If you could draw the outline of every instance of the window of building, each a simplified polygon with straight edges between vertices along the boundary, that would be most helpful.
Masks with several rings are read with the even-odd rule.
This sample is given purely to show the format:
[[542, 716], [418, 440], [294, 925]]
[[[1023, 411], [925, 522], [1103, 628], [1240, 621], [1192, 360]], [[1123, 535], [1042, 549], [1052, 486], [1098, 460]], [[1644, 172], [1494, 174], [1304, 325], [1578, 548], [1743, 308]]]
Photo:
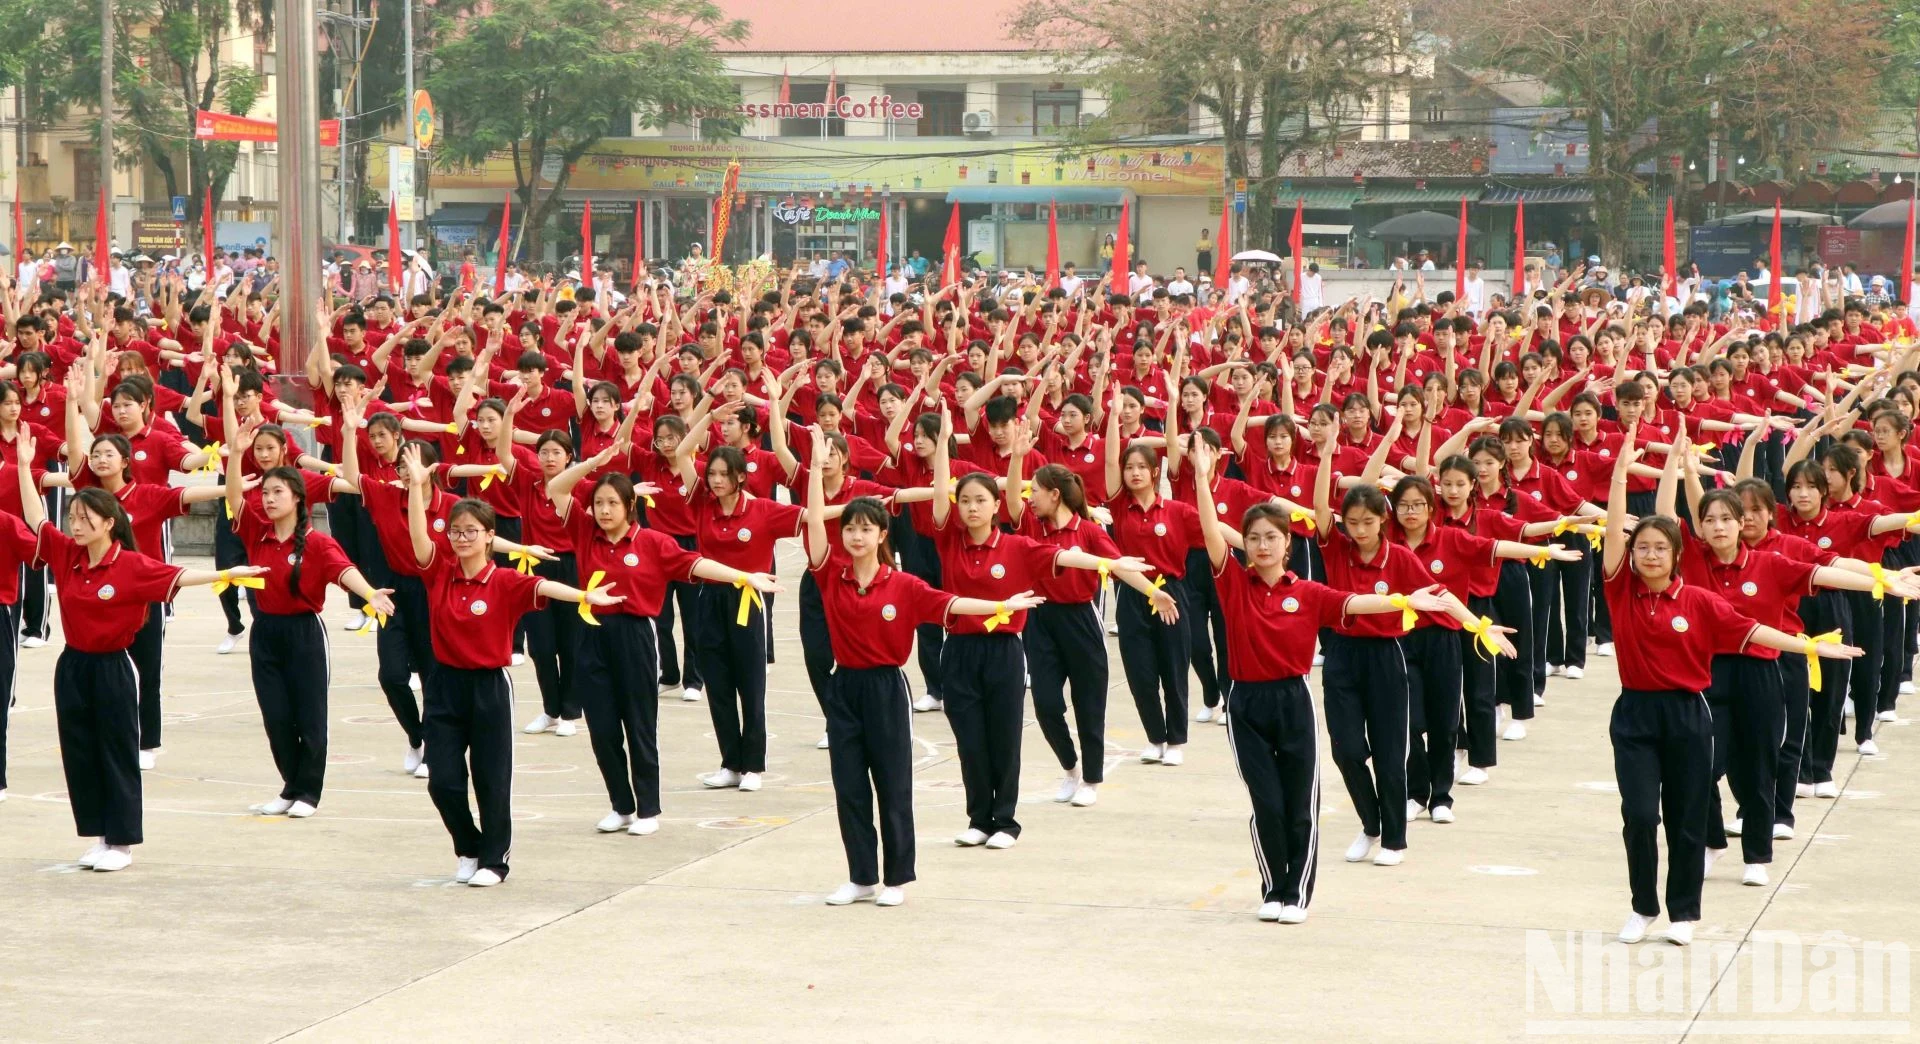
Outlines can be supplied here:
[[[780, 135], [784, 137], [816, 137], [824, 135], [830, 137], [845, 137], [845, 120], [835, 117], [824, 119], [800, 119], [784, 118], [780, 120]], [[826, 102], [827, 82], [791, 83], [789, 91], [791, 103], [799, 104], [817, 104]], [[844, 83], [836, 86], [836, 91], [844, 95]]]
[[942, 91], [920, 90], [916, 94], [924, 112], [917, 122], [917, 135], [923, 137], [957, 137], [964, 133], [963, 122], [966, 104], [966, 95], [964, 91]]
[[1032, 97], [1033, 125], [1035, 133], [1055, 133], [1079, 128], [1080, 117], [1081, 92], [1077, 90], [1063, 91], [1035, 91]]
[[1437, 92], [1426, 95], [1426, 123], [1435, 125], [1445, 122], [1445, 116], [1443, 95]]

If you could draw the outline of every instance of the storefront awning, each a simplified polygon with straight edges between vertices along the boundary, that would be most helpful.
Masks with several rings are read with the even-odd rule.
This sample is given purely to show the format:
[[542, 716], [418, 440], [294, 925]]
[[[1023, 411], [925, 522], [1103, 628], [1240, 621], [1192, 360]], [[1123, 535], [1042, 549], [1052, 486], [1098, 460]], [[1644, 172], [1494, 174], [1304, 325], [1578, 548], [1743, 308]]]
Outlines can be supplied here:
[[1052, 202], [1067, 204], [1097, 204], [1120, 205], [1126, 193], [1121, 189], [1081, 187], [1058, 187], [1023, 185], [960, 186], [949, 190], [946, 201], [950, 203], [977, 204], [1041, 204]]
[[1477, 185], [1465, 189], [1444, 186], [1427, 188], [1388, 186], [1368, 189], [1359, 201], [1359, 205], [1438, 204], [1457, 203], [1463, 197], [1472, 200], [1478, 197], [1481, 187]]
[[1305, 209], [1338, 210], [1349, 210], [1359, 198], [1361, 192], [1349, 187], [1295, 189], [1284, 186], [1276, 190], [1276, 204], [1283, 210], [1292, 210], [1299, 200]]
[[1495, 186], [1486, 190], [1478, 202], [1484, 205], [1514, 205], [1523, 198], [1529, 204], [1568, 204], [1589, 203], [1594, 200], [1592, 188], [1584, 186], [1554, 186], [1527, 188], [1518, 188], [1503, 186]]
[[446, 226], [477, 225], [483, 222], [490, 216], [498, 213], [498, 207], [491, 204], [461, 203], [443, 203], [428, 217], [428, 225], [433, 226]]

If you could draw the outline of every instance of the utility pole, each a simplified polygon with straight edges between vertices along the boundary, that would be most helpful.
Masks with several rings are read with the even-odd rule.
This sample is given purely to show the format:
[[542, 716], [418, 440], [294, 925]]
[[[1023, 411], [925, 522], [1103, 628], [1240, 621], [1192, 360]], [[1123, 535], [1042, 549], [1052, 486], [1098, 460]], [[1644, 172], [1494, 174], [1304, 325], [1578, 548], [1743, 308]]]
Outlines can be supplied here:
[[[114, 106], [114, 43], [113, 0], [101, 0], [101, 50], [100, 161], [99, 178], [108, 212], [105, 216], [105, 225], [110, 235], [112, 227], [111, 207], [114, 196], [113, 176], [114, 138], [113, 126]], [[104, 282], [110, 273], [100, 272], [94, 276]]]
[[[414, 34], [415, 10], [413, 0], [403, 0], [404, 33], [403, 37], [404, 55], [404, 107], [403, 112], [408, 150], [413, 157], [416, 183], [419, 176], [418, 145], [414, 116], [415, 94], [414, 69], [415, 65]], [[412, 249], [418, 249], [413, 221], [405, 223], [402, 240]], [[389, 259], [389, 265], [397, 263], [399, 259]]]
[[307, 392], [299, 378], [309, 353], [320, 348], [317, 307], [322, 286], [320, 271], [320, 213], [316, 29], [318, 20], [316, 0], [281, 0], [275, 21], [276, 48], [280, 61], [275, 85], [280, 139], [277, 174], [280, 239], [277, 251], [283, 260], [280, 363], [283, 398], [304, 403]]

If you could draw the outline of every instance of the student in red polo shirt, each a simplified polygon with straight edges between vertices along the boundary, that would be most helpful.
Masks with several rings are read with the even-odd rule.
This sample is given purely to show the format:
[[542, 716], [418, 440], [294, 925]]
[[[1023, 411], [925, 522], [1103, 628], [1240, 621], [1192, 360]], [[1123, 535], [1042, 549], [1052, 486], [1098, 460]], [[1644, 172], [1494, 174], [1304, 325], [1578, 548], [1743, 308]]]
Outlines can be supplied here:
[[[431, 767], [428, 790], [452, 838], [458, 859], [454, 881], [477, 887], [495, 886], [507, 876], [511, 842], [511, 782], [513, 758], [512, 684], [506, 670], [512, 657], [513, 636], [520, 617], [552, 600], [606, 607], [625, 601], [607, 585], [586, 591], [498, 566], [493, 561], [494, 513], [484, 501], [462, 498], [449, 510], [444, 542], [429, 525], [429, 500], [435, 491], [417, 445], [406, 450], [409, 483], [407, 531], [427, 592], [429, 622], [438, 664], [425, 681], [423, 731]], [[468, 801], [469, 757], [480, 820], [477, 828]]]
[[[606, 587], [619, 586], [627, 600], [596, 617], [597, 626], [581, 627], [576, 661], [568, 680], [586, 711], [595, 757], [608, 790], [612, 809], [595, 827], [605, 834], [625, 829], [631, 836], [647, 836], [658, 831], [661, 810], [657, 735], [659, 679], [655, 640], [656, 622], [676, 581], [703, 581], [770, 592], [780, 589], [775, 579], [763, 572], [748, 573], [699, 556], [665, 533], [639, 526], [638, 497], [656, 492], [650, 484], [636, 487], [626, 475], [606, 468], [626, 450], [618, 440], [543, 483], [549, 511], [565, 530], [565, 546], [571, 547], [580, 573]], [[599, 475], [585, 498], [574, 495], [581, 482]]]
[[119, 499], [101, 487], [76, 490], [69, 513], [70, 536], [48, 521], [30, 469], [17, 469], [25, 524], [39, 535], [35, 558], [47, 565], [60, 602], [65, 642], [54, 672], [53, 688], [65, 782], [78, 833], [93, 843], [77, 862], [84, 868], [108, 873], [131, 865], [131, 846], [143, 843], [140, 747], [143, 733], [137, 701], [138, 679], [128, 651], [149, 619], [150, 603], [169, 601], [180, 588], [258, 575], [265, 570], [248, 566], [222, 571], [187, 571], [138, 553], [134, 529]]
[[[229, 465], [224, 486], [235, 535], [243, 545], [245, 560], [263, 570], [254, 604], [254, 627], [249, 642], [250, 671], [272, 756], [284, 784], [277, 798], [249, 809], [260, 815], [305, 818], [315, 814], [323, 786], [327, 754], [328, 691], [331, 673], [330, 648], [320, 614], [329, 584], [357, 593], [380, 614], [395, 612], [387, 591], [374, 590], [331, 537], [311, 529], [308, 511], [308, 484], [302, 472], [285, 465], [269, 469], [258, 482], [258, 506], [251, 505], [240, 467]], [[230, 444], [237, 459], [251, 450], [255, 430], [241, 426]]]
[[[1037, 608], [1043, 602], [1028, 590], [991, 599], [960, 597], [937, 589], [909, 573], [894, 569], [887, 539], [890, 519], [879, 499], [859, 496], [842, 508], [837, 545], [828, 531], [823, 466], [829, 452], [818, 428], [809, 464], [806, 522], [809, 563], [825, 609], [836, 666], [824, 696], [838, 820], [849, 869], [849, 880], [826, 899], [828, 906], [872, 899], [880, 906], [896, 906], [904, 901], [903, 887], [915, 879], [915, 845], [912, 799], [913, 750], [904, 669], [918, 626], [951, 624], [955, 615], [1000, 617]], [[881, 821], [877, 838], [873, 820], [873, 799], [877, 793]], [[884, 863], [876, 860], [876, 846], [882, 850]]]
[[[1262, 882], [1261, 920], [1295, 924], [1305, 921], [1316, 878], [1318, 802], [1318, 731], [1305, 677], [1311, 670], [1317, 634], [1354, 616], [1400, 612], [1392, 594], [1353, 594], [1297, 578], [1286, 568], [1291, 542], [1289, 514], [1275, 503], [1249, 506], [1240, 522], [1248, 561], [1244, 565], [1231, 554], [1226, 530], [1200, 496], [1197, 511], [1228, 632], [1231, 687], [1228, 699], [1228, 739], [1253, 807], [1251, 823]], [[1406, 605], [1422, 611], [1445, 612], [1457, 605], [1437, 586], [1408, 594]], [[1213, 448], [1201, 445], [1192, 456], [1198, 488], [1203, 488], [1215, 464]]]
[[[36, 538], [16, 513], [0, 512], [0, 626], [13, 625], [17, 631], [20, 611], [21, 579], [44, 575], [34, 553]], [[7, 787], [6, 766], [6, 737], [10, 706], [13, 702], [18, 642], [5, 640], [0, 634], [0, 690], [8, 694], [0, 699], [0, 801], [4, 801]], [[0, 480], [9, 483], [10, 488], [18, 490], [17, 476], [6, 476], [0, 466]], [[29, 483], [38, 486], [29, 463]]]
[[[687, 424], [677, 413], [656, 416], [646, 423], [651, 433], [651, 448], [632, 447], [628, 453], [632, 477], [657, 489], [645, 499], [644, 526], [671, 536], [683, 550], [695, 550], [697, 525], [687, 497], [691, 491], [672, 467], [673, 453], [687, 434]], [[703, 684], [693, 652], [692, 628], [700, 585], [675, 581], [656, 621], [662, 688], [680, 687], [682, 702], [698, 702], [703, 696]], [[674, 633], [676, 610], [683, 627], [683, 640], [677, 648]], [[628, 409], [642, 416], [647, 412], [638, 405]]]
[[1859, 658], [1863, 650], [1849, 645], [1811, 643], [1755, 622], [1709, 592], [1681, 579], [1682, 535], [1677, 521], [1657, 514], [1640, 519], [1630, 533], [1626, 525], [1629, 471], [1641, 454], [1636, 425], [1628, 429], [1611, 481], [1603, 546], [1603, 574], [1614, 630], [1622, 691], [1612, 711], [1610, 731], [1623, 818], [1633, 910], [1617, 936], [1623, 942], [1640, 942], [1660, 911], [1657, 831], [1664, 818], [1669, 855], [1666, 895], [1670, 942], [1687, 945], [1699, 916], [1709, 801], [1712, 795], [1712, 723], [1703, 693], [1712, 683], [1711, 658], [1716, 654], [1742, 652], [1753, 644], [1832, 659]]

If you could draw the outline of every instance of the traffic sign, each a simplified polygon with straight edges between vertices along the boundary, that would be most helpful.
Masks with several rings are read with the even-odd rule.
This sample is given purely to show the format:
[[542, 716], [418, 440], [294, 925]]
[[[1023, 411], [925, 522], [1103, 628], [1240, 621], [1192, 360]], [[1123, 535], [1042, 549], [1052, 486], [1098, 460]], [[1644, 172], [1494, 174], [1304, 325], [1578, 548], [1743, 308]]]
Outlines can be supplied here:
[[187, 205], [186, 196], [171, 196], [171, 220], [177, 223], [184, 223], [186, 219]]
[[1234, 208], [1237, 213], [1243, 213], [1246, 211], [1248, 198], [1246, 192], [1237, 190], [1234, 194]]

